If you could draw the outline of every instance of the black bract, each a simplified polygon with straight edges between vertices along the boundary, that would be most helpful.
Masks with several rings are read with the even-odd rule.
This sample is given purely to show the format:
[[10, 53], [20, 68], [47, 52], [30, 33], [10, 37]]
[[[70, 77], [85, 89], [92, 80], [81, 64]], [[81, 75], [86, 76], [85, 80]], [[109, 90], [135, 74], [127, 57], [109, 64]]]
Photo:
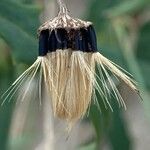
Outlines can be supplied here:
[[72, 29], [58, 28], [51, 31], [52, 30], [47, 29], [40, 32], [39, 41], [39, 56], [45, 56], [47, 53], [54, 52], [59, 49], [63, 50], [68, 49], [70, 49], [74, 51], [92, 52], [96, 52], [97, 50], [97, 40], [95, 31], [92, 25], [90, 25], [90, 26], [77, 29]]

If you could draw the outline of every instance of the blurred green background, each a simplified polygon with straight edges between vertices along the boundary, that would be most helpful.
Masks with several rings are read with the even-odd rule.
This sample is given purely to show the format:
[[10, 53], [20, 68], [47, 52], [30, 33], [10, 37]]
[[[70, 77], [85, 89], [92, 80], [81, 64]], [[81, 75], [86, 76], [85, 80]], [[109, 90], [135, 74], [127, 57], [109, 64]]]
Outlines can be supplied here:
[[[119, 85], [121, 91], [127, 103], [127, 108], [130, 103], [129, 112], [119, 109], [117, 105], [113, 104], [114, 109], [113, 113], [102, 108], [102, 113], [101, 115], [96, 106], [92, 106], [89, 116], [86, 122], [90, 122], [95, 131], [93, 136], [79, 147], [83, 150], [129, 150], [141, 150], [136, 147], [134, 140], [143, 140], [150, 141], [150, 136], [148, 131], [150, 131], [149, 123], [150, 119], [150, 42], [150, 9], [149, 0], [88, 0], [84, 1], [78, 0], [65, 1], [69, 3], [67, 6], [72, 6], [70, 10], [72, 13], [78, 11], [76, 6], [80, 6], [77, 8], [83, 10], [80, 15], [81, 18], [89, 20], [93, 22], [97, 33], [99, 51], [110, 59], [124, 68], [132, 74], [137, 82], [143, 98], [143, 103], [139, 102], [137, 96], [124, 87], [124, 85]], [[47, 8], [46, 5], [54, 3], [54, 0], [0, 0], [0, 80], [0, 94], [2, 94], [10, 85], [15, 78], [36, 60], [38, 49], [37, 29], [40, 24], [42, 16], [41, 13]], [[14, 105], [13, 101], [1, 107], [0, 108], [0, 150], [8, 150], [8, 142], [9, 132]], [[137, 133], [135, 137], [130, 128], [131, 123], [127, 121], [136, 121], [136, 119], [144, 121], [142, 123], [137, 121], [140, 125], [135, 126], [135, 132], [139, 130], [143, 133], [142, 135]], [[150, 148], [150, 143], [146, 142], [144, 147], [141, 146], [142, 150]], [[134, 108], [134, 101], [138, 101]], [[99, 96], [99, 102], [101, 102], [101, 98]], [[136, 138], [136, 136], [141, 136], [140, 138]], [[128, 100], [132, 101], [132, 105]], [[141, 114], [137, 116], [139, 111]], [[103, 148], [108, 145], [108, 148]], [[133, 116], [131, 119], [129, 115]], [[141, 128], [138, 127], [142, 124]], [[135, 120], [131, 120], [135, 117]], [[52, 13], [56, 13], [56, 11]], [[124, 114], [128, 113], [128, 115]]]

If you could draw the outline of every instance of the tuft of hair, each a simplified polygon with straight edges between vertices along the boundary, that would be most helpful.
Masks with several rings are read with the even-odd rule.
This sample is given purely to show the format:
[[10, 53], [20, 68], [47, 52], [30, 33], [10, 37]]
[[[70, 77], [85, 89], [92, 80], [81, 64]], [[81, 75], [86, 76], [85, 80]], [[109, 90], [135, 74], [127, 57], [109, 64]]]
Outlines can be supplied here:
[[[11, 86], [3, 95], [3, 99], [2, 106], [6, 101], [10, 101], [17, 92], [18, 96], [17, 100], [22, 102], [31, 90], [31, 88], [38, 88], [38, 95], [41, 105], [42, 97], [42, 84], [44, 84], [48, 92], [49, 96], [50, 104], [52, 104], [53, 114], [59, 118], [67, 121], [71, 125], [83, 117], [86, 113], [92, 101], [97, 104], [100, 110], [100, 106], [96, 96], [97, 91], [102, 98], [104, 104], [107, 109], [108, 107], [113, 111], [110, 100], [111, 96], [115, 96], [120, 108], [122, 105], [126, 110], [126, 105], [115, 84], [111, 76], [123, 81], [134, 91], [138, 92], [135, 83], [132, 78], [127, 75], [127, 72], [106, 58], [98, 52], [93, 53], [91, 52], [74, 51], [70, 49], [63, 50], [59, 49], [54, 52], [49, 52], [46, 56], [42, 57], [38, 57], [34, 64], [23, 73]], [[32, 83], [36, 81], [37, 85]], [[32, 87], [32, 85], [36, 85], [36, 87]]]
[[47, 55], [47, 59], [48, 59], [51, 65], [53, 71], [51, 75], [50, 75], [52, 80], [53, 80], [54, 85], [53, 87], [50, 83], [49, 87], [49, 91], [52, 101], [54, 115], [66, 120], [71, 123], [72, 122], [74, 122], [83, 117], [87, 110], [91, 102], [93, 88], [94, 82], [94, 65], [91, 64], [92, 53], [84, 53], [80, 51], [72, 51], [71, 49], [67, 49], [65, 50], [58, 50], [55, 52], [50, 53]]
[[[104, 104], [106, 108], [109, 107], [113, 111], [110, 100], [110, 96], [115, 96], [120, 108], [122, 105], [126, 110], [126, 105], [115, 84], [112, 78], [112, 76], [125, 82], [129, 87], [135, 91], [137, 91], [135, 83], [127, 74], [127, 72], [106, 58], [98, 52], [94, 53], [90, 53], [79, 51], [74, 51], [70, 49], [62, 50], [60, 49], [53, 52], [47, 54], [47, 58], [51, 65], [50, 70], [54, 70], [50, 73], [51, 80], [54, 82], [48, 82], [48, 88], [52, 102], [53, 107], [54, 115], [58, 117], [66, 120], [70, 123], [74, 122], [78, 120], [84, 116], [94, 98], [93, 102], [97, 104], [100, 110], [100, 106], [95, 93], [96, 90], [102, 98]], [[96, 72], [96, 65], [98, 69], [97, 68], [98, 72]], [[48, 81], [48, 77], [47, 79], [46, 81]], [[100, 81], [100, 85], [98, 81]]]
[[[42, 83], [44, 83], [43, 80], [43, 74], [45, 77], [46, 68], [50, 68], [48, 67], [50, 66], [48, 60], [44, 57], [38, 57], [36, 61], [25, 71], [18, 77], [8, 89], [1, 97], [2, 100], [1, 105], [2, 106], [7, 102], [9, 102], [14, 99], [15, 99], [15, 102], [18, 103], [23, 102], [29, 94], [32, 90], [32, 95], [33, 97], [35, 92], [37, 94], [38, 93], [34, 91], [38, 91], [39, 104], [41, 104], [42, 96]], [[35, 83], [36, 81], [36, 85]]]
[[[126, 105], [116, 86], [113, 80], [113, 77], [117, 79], [118, 80], [122, 81], [135, 92], [138, 94], [140, 93], [136, 87], [136, 82], [132, 79], [132, 75], [127, 72], [127, 71], [123, 69], [119, 66], [108, 59], [98, 52], [97, 52], [93, 54], [92, 61], [94, 62], [98, 69], [98, 75], [95, 75], [99, 77], [98, 78], [102, 83], [102, 90], [104, 94], [104, 103], [106, 107], [106, 109], [108, 105], [111, 109], [113, 112], [113, 110], [109, 101], [110, 97], [109, 99], [110, 96], [115, 96], [116, 99], [119, 105], [119, 107], [124, 107], [126, 110]], [[97, 87], [98, 86], [94, 87], [97, 88]], [[99, 93], [100, 90], [98, 90]], [[99, 89], [99, 85], [98, 88]]]

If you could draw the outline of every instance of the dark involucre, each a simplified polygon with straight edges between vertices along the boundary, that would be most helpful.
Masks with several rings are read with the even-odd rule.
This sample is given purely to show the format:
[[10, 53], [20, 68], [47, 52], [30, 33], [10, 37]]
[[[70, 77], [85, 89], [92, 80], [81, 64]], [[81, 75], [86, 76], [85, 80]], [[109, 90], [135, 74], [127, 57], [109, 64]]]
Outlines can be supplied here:
[[68, 30], [64, 28], [58, 28], [54, 30], [51, 31], [47, 29], [42, 31], [41, 32], [39, 38], [39, 56], [45, 56], [47, 53], [54, 52], [59, 49], [63, 50], [66, 49], [70, 49], [74, 51], [92, 52], [96, 52], [97, 50], [97, 43], [96, 34], [94, 29], [92, 25], [89, 26], [89, 27], [77, 29], [70, 29]]

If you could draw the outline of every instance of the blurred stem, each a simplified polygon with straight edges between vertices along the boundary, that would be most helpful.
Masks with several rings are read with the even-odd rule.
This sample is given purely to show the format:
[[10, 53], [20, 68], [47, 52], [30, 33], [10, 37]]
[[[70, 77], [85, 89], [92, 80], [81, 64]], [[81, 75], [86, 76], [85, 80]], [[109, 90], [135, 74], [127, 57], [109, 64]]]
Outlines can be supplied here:
[[49, 150], [49, 149], [53, 150], [55, 149], [54, 146], [54, 127], [53, 125], [54, 121], [52, 115], [53, 117], [52, 112], [52, 108], [50, 106], [48, 97], [45, 91], [45, 95], [46, 95], [44, 98], [44, 108], [43, 112], [44, 110], [43, 115], [44, 115], [43, 118], [44, 120], [43, 125], [44, 129], [43, 130], [44, 132], [43, 145], [45, 149], [45, 150]]
[[[112, 21], [113, 27], [114, 29], [119, 43], [124, 57], [126, 61], [130, 71], [134, 76], [138, 82], [140, 84], [139, 89], [141, 93], [141, 95], [144, 100], [144, 102], [143, 103], [146, 111], [146, 115], [149, 114], [150, 103], [149, 100], [149, 95], [147, 90], [145, 81], [138, 63], [136, 58], [135, 56], [135, 52], [137, 40], [137, 38], [133, 38], [138, 36], [138, 30], [135, 25], [131, 26], [131, 25], [126, 26], [129, 21], [130, 20], [122, 20], [121, 18], [117, 18]], [[126, 27], [128, 27], [129, 30], [128, 31]], [[150, 118], [150, 115], [147, 116]]]

